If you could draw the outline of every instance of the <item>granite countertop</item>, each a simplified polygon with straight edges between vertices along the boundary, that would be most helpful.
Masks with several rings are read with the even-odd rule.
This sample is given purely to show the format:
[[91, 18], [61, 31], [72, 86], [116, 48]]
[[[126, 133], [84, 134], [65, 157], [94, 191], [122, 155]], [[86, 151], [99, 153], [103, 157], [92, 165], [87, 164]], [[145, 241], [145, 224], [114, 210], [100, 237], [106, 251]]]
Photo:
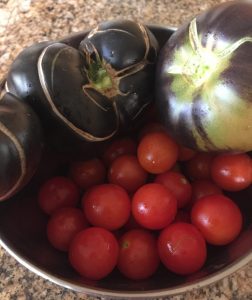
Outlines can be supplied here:
[[[14, 58], [23, 48], [35, 42], [62, 37], [72, 32], [76, 32], [93, 27], [100, 21], [115, 18], [127, 18], [153, 24], [159, 24], [177, 26], [192, 16], [209, 7], [224, 1], [220, 0], [128, 0], [121, 1], [117, 0], [42, 0], [0, 0], [0, 76], [3, 76]], [[16, 299], [20, 300], [27, 299], [46, 300], [69, 299], [94, 299], [89, 297], [67, 290], [37, 276], [14, 260], [4, 249], [0, 247], [0, 300]], [[188, 299], [192, 300], [201, 299], [237, 299], [241, 300], [252, 299], [252, 262], [230, 276], [210, 286], [179, 296], [171, 297], [170, 300]]]

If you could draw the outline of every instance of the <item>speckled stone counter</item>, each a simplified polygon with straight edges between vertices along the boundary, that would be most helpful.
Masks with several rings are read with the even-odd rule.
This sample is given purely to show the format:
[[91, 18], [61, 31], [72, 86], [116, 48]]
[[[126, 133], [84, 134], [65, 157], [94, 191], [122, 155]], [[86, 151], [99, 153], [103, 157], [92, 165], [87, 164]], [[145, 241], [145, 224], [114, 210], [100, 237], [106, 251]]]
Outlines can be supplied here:
[[[9, 0], [0, 0], [0, 77], [2, 77], [15, 56], [25, 47], [35, 42], [62, 37], [72, 32], [80, 31], [95, 26], [99, 21], [115, 18], [127, 18], [153, 24], [159, 24], [177, 26], [192, 16], [207, 8], [223, 1], [213, 0], [124, 0], [102, 0], [98, 1], [92, 0]], [[67, 290], [37, 276], [14, 260], [4, 249], [0, 248], [0, 300], [16, 299], [21, 300], [28, 299], [45, 300], [72, 299], [94, 299], [87, 296]], [[190, 300], [203, 299], [237, 299], [241, 300], [252, 299], [252, 262], [232, 275], [208, 287], [193, 291], [184, 295], [171, 297], [172, 300], [186, 299]]]

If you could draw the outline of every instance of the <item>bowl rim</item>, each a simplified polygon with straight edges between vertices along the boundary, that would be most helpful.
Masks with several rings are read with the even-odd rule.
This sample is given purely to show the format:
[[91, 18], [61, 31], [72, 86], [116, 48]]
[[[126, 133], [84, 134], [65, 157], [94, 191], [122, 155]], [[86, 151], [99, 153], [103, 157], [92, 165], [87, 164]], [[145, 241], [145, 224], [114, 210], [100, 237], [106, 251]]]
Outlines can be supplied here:
[[[108, 297], [116, 299], [122, 298], [133, 299], [146, 299], [156, 297], [174, 296], [194, 291], [212, 284], [230, 275], [246, 265], [252, 260], [252, 251], [250, 251], [223, 268], [224, 269], [219, 270], [214, 273], [208, 275], [202, 279], [198, 279], [192, 283], [185, 283], [174, 287], [144, 291], [123, 291], [125, 290], [117, 291], [96, 287], [91, 287], [86, 284], [77, 284], [70, 280], [63, 279], [43, 270], [21, 255], [16, 253], [14, 249], [6, 243], [2, 237], [0, 231], [0, 246], [11, 256], [23, 266], [30, 271], [46, 280], [64, 288], [80, 293], [99, 297], [102, 299]], [[146, 24], [151, 29], [176, 31], [176, 27], [154, 24]], [[88, 32], [88, 30], [84, 30], [79, 32], [73, 33], [64, 38], [57, 40], [60, 41], [77, 37]], [[2, 77], [1, 85], [5, 82]]]
[[22, 265], [37, 275], [64, 288], [66, 288], [76, 292], [93, 296], [102, 297], [111, 297], [115, 299], [123, 298], [132, 299], [145, 299], [149, 298], [158, 297], [173, 296], [190, 292], [205, 287], [218, 281], [225, 278], [246, 265], [252, 260], [252, 251], [235, 260], [235, 261], [215, 273], [207, 275], [204, 279], [199, 279], [192, 283], [185, 283], [176, 287], [162, 289], [143, 291], [117, 291], [96, 287], [91, 287], [86, 284], [79, 285], [70, 281], [56, 276], [44, 271], [31, 262], [27, 259], [20, 255], [16, 254], [14, 250], [5, 243], [0, 236], [0, 245], [14, 258]]

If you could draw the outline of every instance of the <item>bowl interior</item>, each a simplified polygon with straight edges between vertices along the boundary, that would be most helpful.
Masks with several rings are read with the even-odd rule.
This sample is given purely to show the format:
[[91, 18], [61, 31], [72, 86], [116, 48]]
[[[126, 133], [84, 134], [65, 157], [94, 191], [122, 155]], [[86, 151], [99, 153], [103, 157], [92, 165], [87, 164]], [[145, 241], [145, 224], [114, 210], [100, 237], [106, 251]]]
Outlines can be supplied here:
[[[45, 153], [38, 171], [28, 186], [14, 197], [5, 202], [0, 203], [0, 241], [7, 248], [22, 262], [27, 262], [29, 266], [41, 271], [45, 277], [54, 281], [61, 280], [58, 283], [68, 286], [74, 284], [74, 288], [81, 291], [90, 291], [98, 294], [102, 291], [110, 294], [117, 293], [124, 295], [124, 293], [133, 293], [149, 292], [158, 294], [159, 291], [166, 290], [169, 295], [175, 288], [184, 287], [192, 287], [204, 279], [209, 278], [214, 281], [224, 269], [226, 270], [249, 255], [252, 249], [252, 203], [250, 199], [252, 195], [252, 187], [242, 192], [231, 195], [231, 196], [241, 208], [244, 216], [243, 230], [239, 238], [229, 245], [224, 247], [209, 247], [208, 252], [208, 258], [204, 268], [193, 275], [184, 277], [175, 275], [160, 267], [157, 273], [152, 278], [142, 281], [131, 281], [124, 278], [116, 270], [107, 278], [98, 282], [93, 282], [82, 278], [69, 266], [67, 255], [56, 250], [48, 243], [46, 236], [46, 230], [47, 216], [42, 213], [39, 208], [37, 202], [37, 194], [38, 188], [43, 181], [50, 176], [64, 174], [66, 171], [66, 157], [48, 149]], [[168, 28], [155, 26], [150, 26], [150, 28], [156, 36], [162, 46], [174, 31]], [[74, 35], [63, 40], [65, 42], [73, 46], [77, 46], [85, 34], [84, 32]]]

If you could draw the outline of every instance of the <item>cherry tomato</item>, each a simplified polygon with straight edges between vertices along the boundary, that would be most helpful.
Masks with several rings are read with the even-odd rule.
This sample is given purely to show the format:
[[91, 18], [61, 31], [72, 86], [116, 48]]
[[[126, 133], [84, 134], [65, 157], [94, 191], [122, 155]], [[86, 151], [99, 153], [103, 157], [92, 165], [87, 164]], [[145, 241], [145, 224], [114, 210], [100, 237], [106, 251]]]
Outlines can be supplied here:
[[178, 160], [181, 161], [187, 161], [191, 159], [196, 155], [196, 151], [187, 147], [180, 145], [179, 144]]
[[88, 221], [94, 226], [102, 227], [110, 230], [114, 230], [118, 229], [124, 225], [128, 220], [130, 215], [131, 205], [130, 199], [126, 191], [121, 187], [117, 185], [111, 184], [101, 184], [93, 187], [89, 189], [82, 199], [82, 203], [84, 211]]
[[212, 161], [214, 156], [210, 153], [199, 152], [191, 159], [185, 162], [185, 172], [188, 177], [193, 180], [200, 179], [207, 179], [211, 178], [211, 172], [210, 170]]
[[155, 238], [153, 236], [150, 232], [140, 229], [137, 229], [126, 232], [120, 239], [119, 242], [119, 256], [117, 266], [121, 273], [128, 278], [135, 280], [144, 279], [148, 278], [155, 273], [159, 265], [159, 261], [160, 261]]
[[117, 263], [119, 251], [118, 243], [116, 239], [112, 233], [105, 229], [97, 227], [91, 227], [80, 232], [74, 237], [70, 245], [69, 252], [69, 259], [72, 266], [80, 275], [86, 278], [93, 280], [98, 280], [103, 278], [110, 274], [115, 267]]
[[198, 200], [206, 196], [211, 195], [218, 194], [222, 194], [222, 191], [220, 187], [219, 187], [214, 183], [210, 180], [206, 179], [202, 179], [200, 180], [196, 180], [193, 182], [192, 183], [192, 204], [193, 204]]
[[144, 136], [140, 142], [138, 146], [137, 153], [138, 159], [143, 168], [150, 173], [157, 174], [165, 172], [172, 168], [172, 167], [176, 162], [178, 155], [178, 147], [174, 140], [170, 138], [167, 134], [160, 132], [153, 132], [155, 133], [150, 133]]
[[107, 148], [104, 153], [102, 158], [107, 167], [108, 166], [113, 162], [113, 160], [121, 155], [126, 154], [136, 154], [137, 150], [137, 145], [135, 141], [131, 138], [128, 137], [124, 137], [113, 141]]
[[104, 183], [106, 175], [106, 170], [104, 165], [100, 159], [95, 158], [85, 161], [78, 161], [71, 164], [70, 169], [70, 176], [75, 183], [82, 189], [86, 189], [91, 186], [98, 184]]
[[138, 188], [144, 184], [147, 179], [148, 174], [147, 173], [142, 167], [139, 163], [136, 156], [132, 155], [121, 155], [121, 156], [115, 159], [112, 163], [109, 169], [108, 174], [108, 179], [110, 183], [118, 184], [129, 192], [135, 192]]
[[205, 262], [207, 254], [206, 243], [202, 235], [196, 227], [191, 224], [180, 222], [182, 223], [174, 223], [170, 225], [166, 228], [162, 230], [159, 236], [158, 241], [158, 249], [160, 258], [164, 265], [171, 271], [175, 273], [183, 275], [187, 275], [195, 272], [201, 269]]
[[146, 228], [151, 229], [161, 229], [165, 227], [173, 221], [176, 215], [177, 209], [177, 201], [174, 195], [164, 186], [160, 184], [156, 183], [150, 183], [143, 186], [137, 190], [133, 197], [132, 204], [132, 212], [134, 217], [139, 224]]
[[57, 249], [63, 251], [67, 251], [69, 247], [71, 241], [74, 236], [84, 228], [88, 227], [88, 224], [85, 218], [83, 213], [80, 209], [69, 207], [65, 208], [62, 208], [56, 211], [51, 217], [48, 222], [47, 227], [47, 235], [48, 239], [53, 246]]
[[233, 241], [237, 237], [241, 230], [242, 226], [242, 215], [240, 210], [236, 204], [229, 198], [224, 195], [213, 195], [207, 196], [196, 202], [193, 207], [191, 213], [191, 218], [192, 222], [201, 232], [205, 238], [208, 243], [215, 245], [225, 245]]
[[65, 177], [53, 177], [45, 182], [39, 189], [38, 200], [40, 206], [43, 211], [48, 214], [51, 214], [58, 209], [64, 207], [71, 207], [76, 206], [79, 200], [79, 192], [78, 188], [75, 183], [71, 180]]
[[167, 171], [167, 172], [157, 175], [155, 179], [155, 182], [163, 185], [169, 189], [174, 195], [176, 197], [177, 201], [178, 208], [181, 208], [187, 205], [191, 199], [192, 189], [191, 185], [184, 175], [178, 172], [171, 171]]
[[212, 178], [218, 186], [225, 190], [230, 191], [238, 191], [244, 189], [249, 186], [252, 182], [252, 167], [251, 158], [247, 154], [243, 153], [244, 154], [221, 154], [215, 157], [212, 163], [211, 170], [211, 174]]

